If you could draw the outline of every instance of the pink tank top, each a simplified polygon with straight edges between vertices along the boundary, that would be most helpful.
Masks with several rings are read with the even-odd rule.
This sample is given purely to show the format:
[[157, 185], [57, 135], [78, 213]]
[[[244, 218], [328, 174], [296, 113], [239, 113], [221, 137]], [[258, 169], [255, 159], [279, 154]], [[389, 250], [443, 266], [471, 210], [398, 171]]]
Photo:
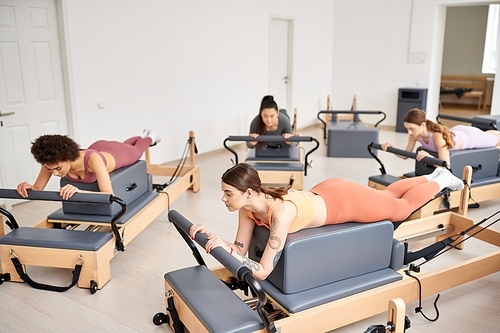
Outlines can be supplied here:
[[86, 183], [92, 183], [96, 181], [97, 180], [96, 175], [92, 172], [90, 172], [88, 166], [88, 162], [89, 158], [92, 153], [97, 153], [102, 158], [105, 165], [107, 166], [107, 162], [103, 154], [97, 150], [87, 149], [85, 154], [84, 157], [84, 171], [85, 173], [84, 178], [80, 179], [74, 178], [66, 174], [66, 178], [73, 182]]

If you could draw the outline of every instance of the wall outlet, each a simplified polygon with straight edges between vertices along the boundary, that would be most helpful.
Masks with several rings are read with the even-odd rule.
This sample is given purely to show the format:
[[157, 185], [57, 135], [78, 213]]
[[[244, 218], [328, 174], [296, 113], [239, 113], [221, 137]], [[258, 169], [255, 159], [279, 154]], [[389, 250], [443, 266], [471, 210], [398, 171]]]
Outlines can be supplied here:
[[420, 64], [424, 64], [426, 61], [426, 53], [424, 52], [411, 52], [409, 58], [409, 63]]

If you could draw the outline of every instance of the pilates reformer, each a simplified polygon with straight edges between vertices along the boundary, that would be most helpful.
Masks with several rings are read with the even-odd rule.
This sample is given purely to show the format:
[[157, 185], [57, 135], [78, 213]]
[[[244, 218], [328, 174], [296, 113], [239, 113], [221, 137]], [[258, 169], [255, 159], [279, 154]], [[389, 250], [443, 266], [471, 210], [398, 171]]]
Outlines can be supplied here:
[[[499, 150], [496, 148], [484, 148], [482, 149], [473, 149], [454, 151], [450, 153], [451, 166], [451, 170], [454, 175], [464, 180], [465, 186], [469, 188], [469, 196], [468, 200], [471, 207], [477, 207], [479, 203], [500, 197], [500, 175]], [[450, 169], [442, 160], [428, 156], [420, 161], [416, 161], [416, 153], [410, 152], [392, 147], [387, 148], [387, 152], [407, 157], [415, 160], [415, 171], [406, 173], [400, 176], [388, 175], [382, 162], [373, 152], [373, 150], [382, 150], [382, 146], [377, 143], [372, 143], [368, 145], [368, 150], [372, 156], [379, 162], [381, 174], [369, 177], [368, 186], [378, 189], [382, 189], [391, 183], [401, 178], [412, 177], [416, 175], [423, 175], [431, 173], [434, 169], [436, 165], [446, 167]], [[459, 207], [460, 201], [460, 192], [453, 192], [448, 195], [425, 206], [414, 215], [412, 219], [431, 215], [437, 212]], [[466, 182], [470, 175], [471, 180]], [[419, 147], [417, 151], [423, 148]], [[468, 166], [472, 168], [465, 168]]]
[[[75, 203], [88, 203], [109, 205], [116, 202], [120, 207], [120, 212], [112, 218], [110, 225], [112, 232], [96, 232], [80, 230], [55, 228], [57, 229], [29, 227], [20, 227], [14, 216], [0, 206], [0, 213], [7, 218], [5, 223], [13, 230], [0, 238], [0, 284], [6, 281], [26, 282], [34, 288], [61, 292], [69, 289], [77, 283], [82, 288], [89, 288], [91, 293], [95, 293], [98, 288], [103, 286], [110, 278], [109, 260], [113, 257], [115, 248], [119, 251], [125, 250], [116, 222], [126, 213], [126, 205], [121, 198], [106, 194], [76, 193], [67, 201]], [[70, 285], [66, 287], [60, 287], [37, 283], [30, 278], [26, 269], [26, 265], [31, 265], [62, 268], [74, 268]], [[14, 199], [56, 201], [63, 201], [58, 191], [28, 191], [28, 198], [23, 198], [13, 189], [0, 189], [0, 197], [6, 199]]]
[[438, 114], [436, 117], [436, 121], [441, 124], [440, 119], [444, 119], [462, 122], [472, 124], [470, 125], [483, 130], [498, 130], [500, 126], [500, 115], [496, 116], [490, 115], [483, 115], [473, 116], [472, 118], [468, 118], [451, 115], [445, 114]]
[[[317, 117], [322, 123], [323, 133], [323, 138], [327, 146], [327, 157], [370, 157], [365, 148], [368, 143], [373, 142], [378, 142], [379, 132], [378, 125], [386, 118], [386, 114], [381, 111], [359, 111], [355, 110], [349, 111], [336, 111], [329, 110], [318, 112]], [[360, 122], [359, 114], [380, 115], [384, 116], [372, 127], [367, 126], [364, 122]], [[337, 120], [340, 114], [349, 114], [353, 116], [353, 121]], [[324, 114], [328, 115], [331, 120], [327, 122], [320, 116]]]
[[[234, 160], [235, 164], [239, 163], [238, 153], [227, 144], [229, 142], [245, 142], [256, 141], [263, 144], [262, 151], [263, 154], [259, 156], [257, 150], [260, 148], [250, 149], [245, 162], [255, 167], [263, 184], [271, 185], [286, 186], [300, 191], [303, 187], [303, 177], [307, 175], [307, 170], [310, 166], [308, 158], [319, 146], [319, 141], [310, 136], [293, 136], [287, 139], [279, 135], [261, 135], [256, 138], [249, 136], [230, 136], [225, 139], [223, 143], [224, 147], [234, 155]], [[304, 154], [304, 148], [299, 145], [302, 142], [315, 142], [315, 146], [313, 147]], [[273, 146], [272, 148], [268, 144]]]
[[[62, 201], [62, 207], [31, 227], [19, 228], [23, 231], [12, 231], [4, 235], [3, 223], [0, 224], [0, 258], [2, 278], [7, 280], [20, 282], [24, 280], [15, 274], [17, 270], [11, 260], [13, 251], [22, 265], [68, 268], [74, 267], [75, 253], [84, 250], [89, 252], [83, 256], [83, 272], [77, 280], [79, 288], [89, 288], [93, 294], [110, 280], [110, 261], [116, 252], [123, 251], [131, 241], [166, 209], [170, 210], [170, 204], [188, 189], [198, 193], [200, 186], [200, 169], [195, 164], [194, 155], [197, 151], [193, 132], [190, 131], [184, 152], [177, 166], [157, 165], [150, 163], [149, 150], [145, 152], [145, 160], [140, 160], [130, 166], [112, 171], [110, 176], [115, 195], [112, 203], [95, 202], [82, 200], [61, 200], [58, 191], [55, 196], [46, 191], [31, 191], [28, 199], [37, 200], [48, 197], [53, 201]], [[8, 198], [22, 199], [15, 190], [3, 190], [0, 194]], [[171, 178], [163, 184], [153, 184], [153, 176]], [[79, 184], [79, 188], [98, 191], [97, 184]], [[13, 217], [9, 215], [7, 225], [17, 230]], [[90, 194], [101, 198], [108, 197], [101, 194]], [[77, 193], [76, 199], [84, 194]], [[65, 183], [66, 179], [61, 179], [61, 184]], [[79, 235], [75, 241], [75, 235]]]
[[[168, 323], [175, 332], [183, 332], [184, 326], [191, 332], [326, 332], [384, 312], [392, 299], [399, 298], [406, 304], [485, 276], [500, 271], [500, 233], [485, 226], [498, 212], [475, 224], [473, 220], [461, 214], [467, 211], [463, 201], [459, 213], [448, 212], [418, 220], [404, 222], [394, 233], [391, 223], [387, 221], [372, 223], [349, 223], [302, 230], [288, 235], [283, 253], [273, 272], [266, 280], [259, 281], [254, 278], [248, 268], [222, 248], [216, 248], [210, 253], [224, 266], [209, 270], [196, 246], [189, 236], [190, 222], [176, 211], [170, 211], [169, 217], [193, 253], [198, 265], [166, 273], [165, 278], [166, 313], [160, 312], [153, 316], [153, 322], [157, 325]], [[495, 251], [447, 267], [428, 272], [420, 271], [420, 266], [452, 249], [461, 248], [465, 238], [475, 238], [495, 246]], [[256, 227], [249, 251], [249, 257], [255, 261], [267, 242], [269, 232], [264, 227]], [[416, 252], [408, 251], [406, 241], [413, 238], [436, 237], [436, 243]], [[337, 246], [350, 256], [321, 256], [321, 260], [309, 260], [317, 250], [335, 252]], [[203, 249], [207, 239], [206, 235], [198, 233], [194, 239]], [[370, 256], [363, 255], [357, 246], [358, 242], [366, 242], [364, 248], [370, 248]], [[367, 332], [387, 332], [378, 326]], [[399, 321], [399, 333], [408, 325]], [[417, 309], [427, 320], [420, 305]], [[385, 262], [380, 265], [373, 262], [380, 259]], [[425, 262], [417, 264], [413, 263], [424, 258]]]

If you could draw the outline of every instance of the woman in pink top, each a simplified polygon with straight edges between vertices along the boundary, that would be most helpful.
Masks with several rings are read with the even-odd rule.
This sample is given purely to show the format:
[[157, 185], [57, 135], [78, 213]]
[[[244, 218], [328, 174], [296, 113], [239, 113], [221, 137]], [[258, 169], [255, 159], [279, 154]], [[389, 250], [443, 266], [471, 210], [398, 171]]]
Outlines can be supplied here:
[[[161, 139], [153, 131], [145, 130], [141, 136], [136, 136], [128, 139], [123, 142], [100, 140], [90, 145], [88, 149], [80, 149], [78, 144], [69, 137], [61, 135], [44, 135], [36, 139], [32, 144], [31, 151], [36, 161], [42, 165], [35, 183], [22, 182], [17, 187], [17, 192], [24, 197], [28, 197], [28, 190], [43, 190], [52, 175], [59, 177], [66, 177], [73, 182], [90, 183], [97, 181], [100, 192], [113, 194], [113, 191], [109, 174], [113, 170], [130, 165], [139, 160], [147, 148], [158, 143]], [[75, 193], [83, 191], [70, 183], [59, 189], [62, 199], [68, 199]]]
[[[450, 128], [426, 119], [426, 115], [424, 111], [416, 108], [411, 110], [404, 116], [404, 125], [409, 134], [407, 146], [404, 150], [411, 151], [415, 148], [416, 141], [420, 143], [424, 149], [438, 153], [438, 158], [445, 161], [450, 165], [450, 150], [460, 150], [464, 149], [500, 147], [500, 131], [494, 130], [482, 131], [481, 129], [471, 126], [458, 125]], [[429, 155], [426, 151], [419, 151], [415, 159], [420, 160]], [[389, 143], [384, 143], [381, 147], [385, 150], [393, 145]], [[400, 156], [399, 157], [406, 159], [406, 157]]]

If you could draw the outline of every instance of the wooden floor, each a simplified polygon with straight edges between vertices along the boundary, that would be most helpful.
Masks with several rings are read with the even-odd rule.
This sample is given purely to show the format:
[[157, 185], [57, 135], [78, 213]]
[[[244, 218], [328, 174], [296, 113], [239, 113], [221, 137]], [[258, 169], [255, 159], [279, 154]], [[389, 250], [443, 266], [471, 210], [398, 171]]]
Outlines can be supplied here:
[[[59, 293], [36, 290], [23, 283], [7, 282], [0, 286], [0, 332], [20, 332], [24, 333], [47, 332], [172, 332], [167, 325], [156, 327], [151, 320], [156, 312], [165, 312], [163, 275], [167, 272], [195, 264], [190, 251], [167, 218], [166, 211], [133, 241], [124, 252], [118, 253], [111, 262], [111, 281], [92, 296], [88, 290], [75, 287], [64, 293]], [[500, 325], [500, 272], [442, 293], [438, 303], [440, 315], [436, 322], [429, 322], [413, 311], [418, 303], [407, 304], [407, 313], [412, 323], [408, 332], [498, 332]], [[185, 193], [169, 207], [178, 211], [192, 221], [205, 223], [213, 233], [232, 241], [236, 230], [237, 214], [228, 212], [221, 202], [220, 175], [232, 165], [232, 155], [224, 150], [197, 156], [197, 163], [201, 168], [201, 190], [197, 193]], [[368, 177], [379, 173], [378, 165], [373, 158], [326, 158], [326, 147], [322, 141], [322, 130], [318, 127], [307, 129], [302, 134], [314, 136], [322, 143], [319, 149], [311, 155], [312, 167], [305, 178], [305, 189], [309, 188], [318, 182], [329, 177], [341, 177], [366, 185]], [[58, 203], [30, 202], [14, 206], [13, 213], [19, 223], [26, 226], [33, 224], [59, 207]], [[476, 240], [470, 240], [463, 251], [454, 250], [429, 263], [425, 270], [431, 270], [468, 259], [473, 255], [490, 251], [490, 247]], [[29, 267], [28, 272], [38, 282], [62, 285], [69, 284], [70, 272], [66, 270]], [[379, 156], [385, 164], [388, 174], [400, 175], [413, 169], [413, 162], [401, 160], [389, 153], [379, 152]], [[386, 323], [386, 313], [340, 328], [334, 332], [346, 333], [363, 332], [371, 325]], [[469, 212], [469, 216], [478, 220], [500, 209], [500, 199], [494, 199]], [[407, 139], [405, 134], [388, 131], [380, 131], [380, 142], [391, 141], [396, 147], [404, 148]], [[423, 312], [432, 319], [436, 316], [433, 306], [434, 296], [422, 300]], [[205, 256], [209, 266], [219, 265], [210, 256]], [[426, 240], [410, 246], [417, 248], [426, 245]], [[202, 149], [203, 137], [197, 137], [198, 147]], [[493, 228], [500, 230], [498, 223]], [[359, 205], [364, 204], [360, 197]], [[160, 145], [154, 149], [162, 149]]]
[[[438, 114], [451, 115], [463, 118], [468, 118], [470, 119], [475, 116], [484, 115], [490, 115], [490, 110], [489, 106], [486, 108], [482, 108], [478, 110], [476, 106], [455, 104], [441, 104]], [[452, 120], [445, 119], [441, 119], [439, 122], [446, 126], [451, 127], [455, 125], [470, 125], [470, 123], [461, 122]], [[430, 120], [436, 121], [434, 118]]]

